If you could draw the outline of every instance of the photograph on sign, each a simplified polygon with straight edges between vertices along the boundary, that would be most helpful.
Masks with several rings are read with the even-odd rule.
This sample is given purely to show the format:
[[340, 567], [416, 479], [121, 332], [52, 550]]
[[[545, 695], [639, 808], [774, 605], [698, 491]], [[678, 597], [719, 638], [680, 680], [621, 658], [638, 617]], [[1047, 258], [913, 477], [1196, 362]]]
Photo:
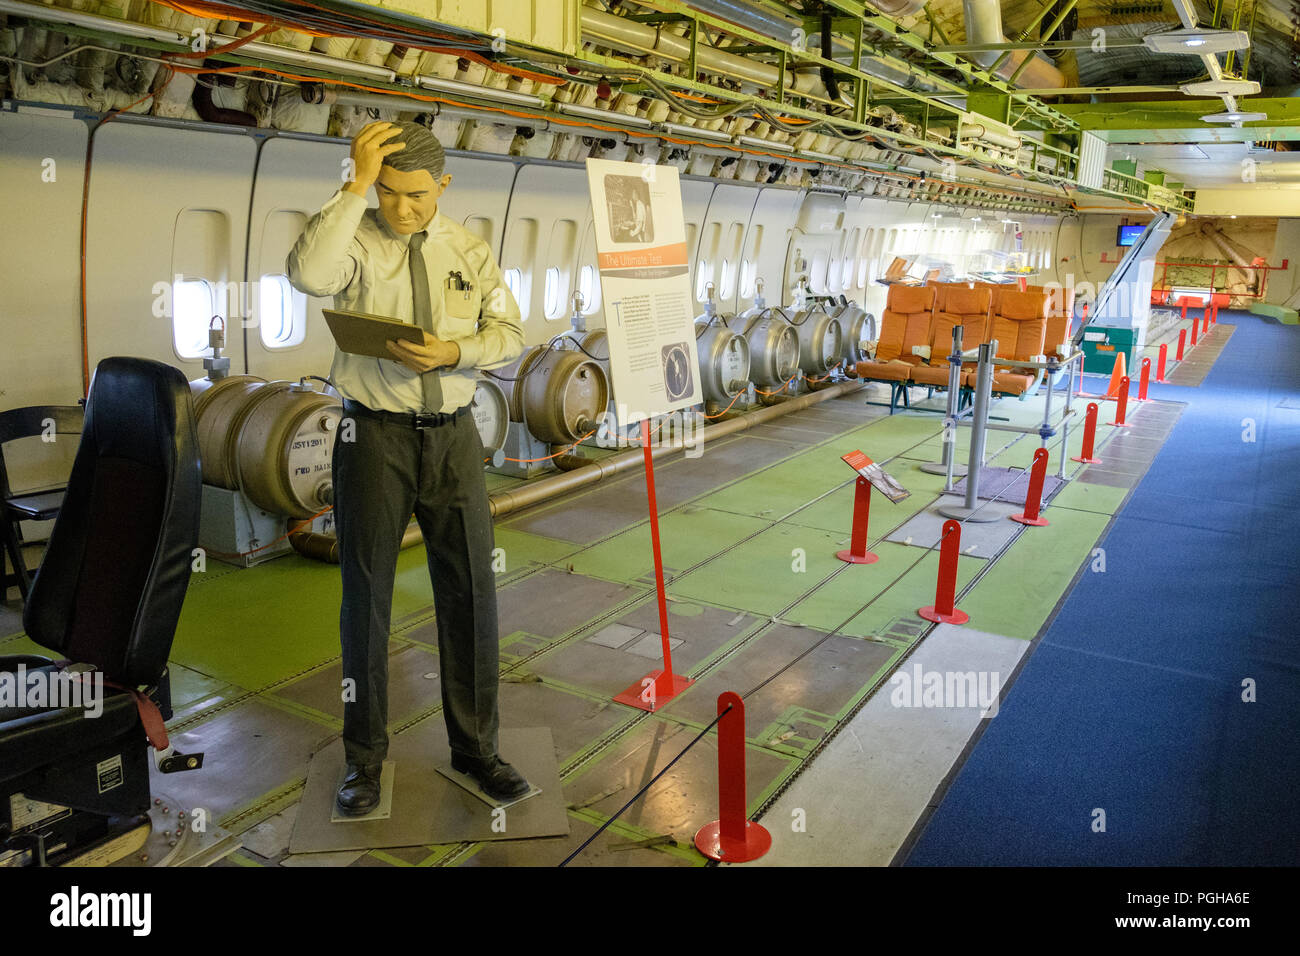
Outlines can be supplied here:
[[859, 473], [871, 483], [873, 487], [895, 503], [899, 502], [910, 496], [910, 492], [905, 489], [891, 475], [886, 472], [877, 464], [873, 462], [863, 468], [859, 469]]
[[672, 167], [589, 159], [587, 165], [598, 265], [605, 311], [611, 378], [619, 423], [628, 424], [694, 406], [702, 401], [694, 323], [694, 301], [690, 284], [686, 235], [678, 170]]
[[606, 204], [612, 239], [616, 242], [654, 242], [653, 218], [650, 211], [650, 200], [649, 185], [641, 175], [611, 175], [605, 175]]
[[844, 461], [875, 488], [895, 504], [911, 496], [909, 492], [901, 484], [864, 453], [859, 450], [840, 456]]

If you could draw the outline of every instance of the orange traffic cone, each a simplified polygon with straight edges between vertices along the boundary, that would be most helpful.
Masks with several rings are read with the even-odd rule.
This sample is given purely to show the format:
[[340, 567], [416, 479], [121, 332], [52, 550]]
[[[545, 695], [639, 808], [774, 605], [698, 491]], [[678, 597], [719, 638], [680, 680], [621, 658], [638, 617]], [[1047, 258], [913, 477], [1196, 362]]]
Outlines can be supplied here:
[[1125, 378], [1127, 374], [1126, 369], [1125, 352], [1117, 352], [1116, 358], [1106, 397], [1108, 399], [1113, 399], [1118, 397], [1121, 386], [1121, 379]]

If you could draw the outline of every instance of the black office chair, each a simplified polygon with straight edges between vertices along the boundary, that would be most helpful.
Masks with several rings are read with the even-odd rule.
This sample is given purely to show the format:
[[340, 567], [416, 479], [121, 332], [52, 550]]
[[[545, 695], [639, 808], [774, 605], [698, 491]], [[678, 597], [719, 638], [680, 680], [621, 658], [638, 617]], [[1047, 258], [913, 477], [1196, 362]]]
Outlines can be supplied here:
[[[4, 444], [15, 440], [52, 433], [56, 435], [81, 433], [85, 409], [78, 406], [32, 406], [12, 409], [0, 413], [0, 521], [3, 525], [4, 552], [0, 557], [0, 601], [12, 584], [17, 584], [24, 602], [29, 594], [31, 577], [22, 555], [21, 521], [44, 521], [56, 518], [66, 488], [60, 487], [15, 495], [12, 490], [4, 457]], [[6, 568], [6, 559], [15, 568], [11, 574]]]
[[[0, 680], [14, 681], [20, 667], [46, 681], [88, 665], [104, 675], [102, 713], [93, 720], [82, 707], [0, 706], [0, 860], [15, 853], [20, 861], [39, 865], [63, 863], [149, 824], [149, 744], [167, 757], [158, 761], [163, 771], [201, 767], [201, 755], [175, 755], [168, 746], [163, 721], [171, 716], [167, 661], [187, 586], [198, 535], [201, 482], [193, 408], [186, 378], [175, 368], [141, 358], [106, 358], [97, 367], [87, 404], [83, 431], [62, 505], [25, 607], [23, 624], [30, 639], [67, 659], [59, 661], [31, 655], [0, 657]], [[69, 810], [52, 812], [32, 800]]]

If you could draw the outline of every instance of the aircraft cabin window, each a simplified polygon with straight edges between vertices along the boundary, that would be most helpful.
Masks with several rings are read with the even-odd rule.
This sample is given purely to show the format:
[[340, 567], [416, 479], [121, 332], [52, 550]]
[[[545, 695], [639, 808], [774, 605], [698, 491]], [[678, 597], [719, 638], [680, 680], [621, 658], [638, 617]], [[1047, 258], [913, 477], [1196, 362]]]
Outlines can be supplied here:
[[503, 271], [503, 278], [507, 286], [514, 297], [519, 307], [521, 315], [521, 321], [527, 321], [530, 303], [529, 298], [525, 293], [522, 271], [518, 268], [510, 268]]
[[269, 349], [286, 348], [301, 344], [305, 337], [305, 295], [293, 289], [286, 275], [280, 274], [269, 274], [261, 277], [259, 284], [259, 307], [258, 320], [263, 344]]
[[198, 359], [209, 352], [209, 328], [212, 317], [220, 314], [212, 286], [207, 280], [183, 278], [173, 283], [172, 296], [172, 314], [174, 343], [177, 354], [184, 359]]
[[544, 314], [547, 319], [554, 319], [560, 316], [565, 307], [560, 271], [557, 267], [548, 267], [545, 274], [544, 305]]
[[729, 260], [723, 259], [721, 264], [719, 288], [718, 293], [720, 297], [725, 299], [730, 297], [734, 291], [735, 271]]
[[740, 295], [747, 299], [752, 297], [755, 291], [755, 264], [752, 259], [746, 258], [742, 260], [740, 274]]
[[697, 260], [696, 275], [696, 295], [697, 301], [704, 302], [707, 297], [707, 285], [710, 280], [710, 271], [705, 260], [701, 259]]
[[583, 265], [580, 271], [577, 291], [581, 294], [583, 301], [583, 315], [589, 315], [598, 310], [600, 298], [600, 286], [594, 267], [590, 265]]

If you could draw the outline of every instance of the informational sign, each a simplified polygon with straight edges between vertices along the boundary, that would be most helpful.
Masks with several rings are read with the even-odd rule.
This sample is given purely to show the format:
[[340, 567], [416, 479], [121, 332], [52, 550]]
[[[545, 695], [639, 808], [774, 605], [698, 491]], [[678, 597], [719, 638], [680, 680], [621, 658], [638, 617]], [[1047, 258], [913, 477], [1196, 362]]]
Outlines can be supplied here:
[[675, 167], [587, 159], [587, 167], [615, 402], [620, 423], [628, 424], [695, 405], [702, 401], [683, 213], [678, 171]]
[[906, 490], [892, 477], [870, 458], [859, 450], [841, 456], [846, 463], [871, 484], [873, 488], [882, 493], [894, 503], [900, 502], [910, 496], [910, 492]]

